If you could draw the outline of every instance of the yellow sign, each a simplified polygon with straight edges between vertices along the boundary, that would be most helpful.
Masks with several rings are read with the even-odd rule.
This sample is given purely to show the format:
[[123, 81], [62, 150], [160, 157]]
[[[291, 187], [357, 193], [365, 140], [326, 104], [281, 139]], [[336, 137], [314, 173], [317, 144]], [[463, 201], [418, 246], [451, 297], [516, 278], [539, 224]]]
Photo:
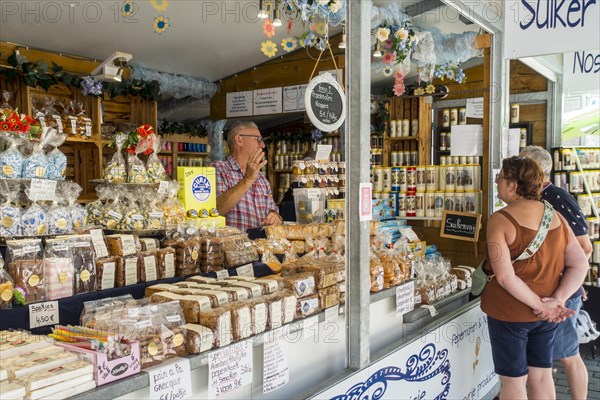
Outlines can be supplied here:
[[212, 167], [177, 167], [177, 174], [180, 187], [178, 197], [185, 207], [186, 211], [191, 209], [200, 210], [205, 209], [209, 211], [213, 208], [216, 208], [216, 180], [215, 169]]

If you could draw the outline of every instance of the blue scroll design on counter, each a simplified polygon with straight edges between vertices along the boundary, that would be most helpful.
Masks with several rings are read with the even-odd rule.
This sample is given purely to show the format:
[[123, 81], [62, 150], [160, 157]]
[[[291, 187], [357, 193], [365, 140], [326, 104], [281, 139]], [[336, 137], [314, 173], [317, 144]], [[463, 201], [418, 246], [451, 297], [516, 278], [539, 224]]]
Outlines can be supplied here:
[[419, 353], [411, 356], [406, 363], [406, 370], [404, 373], [401, 368], [394, 366], [390, 366], [380, 369], [373, 374], [364, 382], [358, 383], [352, 387], [344, 394], [335, 396], [330, 400], [377, 400], [382, 398], [388, 389], [388, 383], [394, 381], [421, 382], [430, 380], [441, 376], [442, 391], [438, 394], [434, 396], [427, 395], [426, 398], [441, 399], [445, 399], [449, 393], [451, 375], [447, 349], [437, 351], [435, 344], [429, 343], [424, 346]]

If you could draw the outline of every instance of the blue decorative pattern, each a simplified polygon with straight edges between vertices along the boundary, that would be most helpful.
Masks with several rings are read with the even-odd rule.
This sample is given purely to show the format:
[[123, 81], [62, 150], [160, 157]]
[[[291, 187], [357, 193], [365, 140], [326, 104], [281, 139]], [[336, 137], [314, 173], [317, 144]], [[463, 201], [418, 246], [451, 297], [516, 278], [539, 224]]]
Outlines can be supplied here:
[[404, 374], [401, 368], [393, 366], [386, 367], [379, 370], [369, 377], [367, 381], [357, 384], [352, 387], [344, 394], [333, 397], [332, 400], [377, 400], [382, 398], [387, 390], [388, 382], [395, 381], [421, 382], [430, 380], [436, 377], [441, 377], [442, 391], [433, 397], [423, 393], [426, 398], [441, 399], [446, 399], [450, 389], [450, 362], [448, 359], [448, 350], [444, 349], [437, 352], [434, 344], [429, 343], [423, 347], [419, 353], [411, 356], [406, 363], [406, 371]]

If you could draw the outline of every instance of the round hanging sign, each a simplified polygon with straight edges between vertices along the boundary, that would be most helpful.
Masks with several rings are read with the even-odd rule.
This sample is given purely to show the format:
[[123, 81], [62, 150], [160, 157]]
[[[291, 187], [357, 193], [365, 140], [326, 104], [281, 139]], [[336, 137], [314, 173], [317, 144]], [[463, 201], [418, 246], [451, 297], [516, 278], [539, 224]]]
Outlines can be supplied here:
[[324, 132], [331, 132], [339, 128], [345, 120], [346, 114], [346, 108], [345, 95], [342, 87], [330, 73], [325, 73], [312, 79], [308, 85], [305, 94], [305, 101], [306, 111], [310, 120], [316, 128]]

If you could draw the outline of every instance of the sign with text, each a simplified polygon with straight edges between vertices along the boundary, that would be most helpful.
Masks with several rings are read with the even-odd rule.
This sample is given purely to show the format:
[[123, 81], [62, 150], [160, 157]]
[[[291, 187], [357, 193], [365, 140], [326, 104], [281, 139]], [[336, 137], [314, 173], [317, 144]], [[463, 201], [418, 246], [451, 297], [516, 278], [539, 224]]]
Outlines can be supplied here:
[[253, 114], [255, 115], [259, 115], [278, 114], [282, 112], [282, 90], [281, 86], [276, 88], [259, 89], [254, 91]]
[[287, 341], [283, 339], [283, 327], [279, 329], [265, 333], [264, 338], [264, 349], [263, 353], [264, 357], [263, 384], [263, 394], [272, 392], [286, 385], [289, 381], [289, 345]]
[[178, 357], [161, 364], [157, 367], [146, 369], [150, 380], [150, 399], [165, 400], [177, 400], [191, 397], [192, 393], [192, 389], [190, 367], [190, 363], [188, 359]]
[[480, 228], [481, 214], [475, 213], [448, 211], [443, 211], [442, 222], [440, 229], [440, 236], [453, 239], [473, 242], [477, 242], [479, 234]]
[[415, 301], [414, 296], [414, 281], [410, 281], [396, 288], [396, 315], [400, 316], [414, 310], [414, 305]]
[[329, 161], [333, 145], [317, 145], [317, 149], [315, 157], [315, 160], [321, 161], [324, 160]]
[[[30, 329], [46, 326], [50, 326], [54, 325], [59, 324], [59, 312], [58, 301], [48, 301], [50, 302], [45, 302], [30, 304], [29, 305]], [[36, 275], [32, 275], [33, 278]], [[31, 282], [31, 277], [29, 281]]]
[[35, 178], [31, 180], [29, 198], [33, 201], [51, 201], [55, 199], [56, 193], [57, 181], [44, 179], [39, 179]]
[[452, 141], [451, 142], [451, 156], [483, 156], [483, 127], [480, 125], [453, 125], [451, 128]]
[[360, 183], [360, 196], [359, 211], [360, 209], [359, 220], [362, 221], [368, 221], [372, 220], [372, 183]]
[[600, 2], [593, 0], [504, 0], [504, 57], [508, 59], [569, 52], [578, 50], [595, 49], [600, 48]]
[[209, 367], [208, 372], [208, 392], [210, 398], [218, 398], [239, 388], [252, 383], [253, 364], [252, 359], [253, 352], [252, 343], [248, 340], [238, 343], [234, 343], [225, 348], [217, 350], [209, 354], [209, 358], [208, 363]]
[[227, 93], [226, 98], [226, 114], [227, 118], [236, 117], [253, 116], [253, 99], [254, 91], [244, 91], [240, 92]]
[[484, 115], [484, 101], [483, 97], [479, 98], [473, 98], [467, 99], [466, 108], [466, 117], [470, 118], [474, 118], [483, 119]]
[[600, 91], [600, 49], [594, 50], [585, 50], [564, 54], [563, 59], [563, 93], [570, 93]]
[[250, 263], [243, 266], [238, 267], [236, 270], [238, 276], [254, 277], [254, 272], [252, 263]]
[[324, 132], [331, 132], [339, 128], [344, 122], [346, 115], [346, 103], [345, 94], [342, 87], [330, 73], [326, 73], [313, 78], [309, 83], [305, 95], [305, 99], [306, 111], [310, 120], [314, 126]]
[[307, 85], [297, 85], [293, 86], [288, 86], [283, 88], [283, 113], [305, 111], [305, 106], [304, 99]]

